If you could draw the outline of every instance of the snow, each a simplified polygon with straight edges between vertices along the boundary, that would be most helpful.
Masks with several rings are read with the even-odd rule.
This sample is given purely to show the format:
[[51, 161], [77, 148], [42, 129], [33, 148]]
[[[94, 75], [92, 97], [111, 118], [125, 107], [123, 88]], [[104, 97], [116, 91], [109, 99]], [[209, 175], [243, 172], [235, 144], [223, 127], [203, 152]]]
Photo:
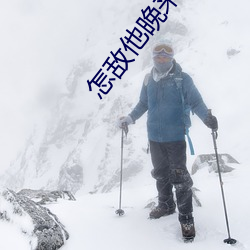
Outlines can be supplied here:
[[[37, 245], [37, 240], [33, 234], [33, 224], [31, 219], [26, 214], [22, 214], [22, 216], [15, 211], [15, 207], [8, 202], [0, 195], [0, 212], [1, 210], [0, 216], [8, 219], [8, 221], [4, 220], [1, 220], [0, 227], [0, 233], [2, 237], [0, 244], [0, 248], [3, 249], [13, 250], [17, 249], [30, 249]], [[2, 211], [6, 212], [2, 214]]]
[[30, 249], [29, 241], [27, 241], [27, 238], [22, 234], [20, 232], [19, 227], [18, 229], [15, 225], [11, 225], [10, 223], [1, 221], [0, 226], [0, 233], [3, 237], [4, 236], [0, 242], [0, 247], [1, 249], [16, 250], [17, 248], [20, 249]]
[[[208, 172], [208, 169], [202, 169], [193, 176], [195, 186], [201, 190], [197, 194], [202, 204], [202, 207], [194, 206], [195, 222], [197, 233], [194, 243], [186, 244], [182, 242], [179, 223], [177, 219], [177, 213], [157, 220], [152, 220], [148, 219], [149, 208], [144, 208], [156, 195], [154, 182], [145, 172], [140, 179], [133, 182], [126, 182], [123, 187], [122, 200], [122, 208], [125, 212], [124, 216], [119, 217], [115, 212], [118, 208], [119, 194], [119, 189], [107, 194], [87, 194], [79, 195], [76, 202], [62, 201], [58, 204], [48, 206], [62, 221], [71, 235], [63, 250], [76, 249], [80, 246], [88, 250], [105, 249], [113, 250], [118, 249], [129, 249], [133, 250], [142, 249], [146, 250], [155, 249], [163, 250], [166, 249], [172, 250], [177, 249], [202, 249], [206, 250], [215, 249], [230, 249], [230, 246], [224, 243], [223, 240], [228, 238], [221, 197], [220, 187], [217, 174]], [[228, 213], [231, 236], [240, 242], [232, 248], [238, 249], [250, 249], [250, 242], [247, 229], [250, 225], [249, 216], [250, 216], [248, 195], [244, 198], [244, 190], [249, 190], [250, 185], [247, 180], [249, 172], [248, 166], [240, 165], [233, 172], [223, 175], [224, 188]], [[243, 199], [238, 195], [242, 192]]]
[[[248, 180], [249, 172], [248, 166], [242, 165], [238, 165], [236, 169], [231, 173], [223, 174], [223, 180], [229, 219], [229, 223], [232, 237], [238, 240], [237, 246], [230, 246], [222, 242], [227, 238], [227, 234], [219, 183], [217, 174], [208, 172], [208, 169], [204, 168], [196, 173], [193, 177], [195, 186], [201, 190], [197, 194], [202, 204], [202, 208], [194, 205], [195, 225], [196, 225], [197, 235], [194, 242], [189, 244], [184, 244], [181, 239], [180, 228], [177, 218], [177, 213], [157, 220], [148, 220], [149, 208], [144, 207], [156, 197], [154, 181], [148, 173], [147, 169], [135, 180], [124, 183], [122, 195], [122, 208], [125, 212], [124, 216], [119, 217], [115, 212], [118, 208], [119, 196], [119, 190], [118, 188], [112, 192], [104, 194], [78, 194], [75, 201], [60, 200], [58, 204], [46, 205], [50, 210], [57, 215], [70, 234], [70, 238], [61, 249], [65, 250], [78, 249], [79, 247], [90, 250], [102, 249], [113, 250], [119, 249], [124, 250], [129, 249], [133, 250], [142, 249], [146, 250], [155, 249], [163, 250], [167, 248], [171, 250], [178, 249], [202, 249], [206, 250], [215, 249], [250, 249], [250, 241], [248, 233], [250, 222], [248, 219], [250, 215], [249, 208], [249, 196], [244, 197], [244, 192], [250, 188], [250, 184]], [[7, 235], [1, 239], [2, 249], [19, 249], [24, 250], [29, 248], [24, 236], [20, 234], [14, 226], [5, 222], [0, 222], [1, 235]], [[10, 236], [15, 237], [15, 241], [10, 241]]]
[[[85, 188], [77, 193], [75, 202], [64, 201], [48, 206], [65, 226], [71, 236], [62, 250], [83, 249], [91, 250], [140, 249], [147, 250], [155, 249], [159, 250], [190, 249], [194, 250], [207, 249], [250, 249], [250, 242], [248, 228], [250, 228], [249, 168], [249, 90], [248, 63], [250, 52], [250, 37], [247, 28], [249, 21], [249, 9], [250, 5], [248, 0], [231, 1], [204, 1], [192, 0], [179, 7], [179, 13], [189, 29], [185, 39], [180, 37], [178, 41], [176, 59], [193, 78], [205, 101], [219, 120], [218, 152], [229, 153], [241, 163], [234, 171], [223, 175], [224, 188], [231, 232], [231, 236], [240, 242], [233, 247], [223, 243], [227, 234], [219, 183], [217, 174], [208, 172], [205, 168], [199, 171], [193, 176], [194, 186], [200, 190], [197, 194], [203, 207], [194, 206], [194, 213], [197, 236], [192, 244], [184, 244], [181, 239], [180, 228], [176, 214], [156, 220], [148, 220], [149, 209], [144, 207], [157, 196], [154, 181], [150, 175], [151, 168], [150, 155], [141, 154], [145, 167], [139, 175], [123, 184], [122, 206], [126, 214], [120, 218], [114, 213], [118, 207], [119, 193], [118, 187], [109, 193], [89, 194], [99, 177], [96, 168], [89, 168], [97, 165], [102, 159], [105, 142], [110, 139], [101, 131], [109, 129], [110, 122], [103, 125], [104, 113], [100, 110], [96, 127], [88, 136], [81, 160], [86, 161], [84, 172], [86, 179]], [[6, 169], [6, 165], [23, 146], [26, 135], [32, 130], [34, 120], [42, 122], [47, 112], [45, 102], [51, 101], [62, 86], [73, 64], [82, 57], [92, 57], [96, 68], [86, 74], [83, 84], [98, 70], [111, 49], [116, 49], [120, 38], [131, 25], [131, 21], [139, 17], [140, 9], [150, 5], [151, 1], [133, 1], [133, 8], [129, 9], [131, 4], [120, 0], [98, 1], [93, 4], [79, 1], [39, 1], [35, 3], [29, 0], [15, 1], [1, 1], [1, 11], [0, 20], [4, 27], [2, 38], [0, 42], [1, 56], [0, 66], [1, 72], [0, 114], [2, 118], [0, 130], [1, 134], [1, 170]], [[137, 60], [126, 75], [127, 87], [116, 85], [103, 101], [111, 107], [115, 97], [121, 97], [135, 104], [137, 101], [143, 76], [148, 69], [142, 72], [137, 71], [141, 61]], [[0, 221], [0, 249], [30, 249], [28, 241], [15, 224]], [[209, 131], [197, 117], [192, 117], [193, 125], [190, 132], [195, 148], [196, 154], [213, 153], [212, 137]], [[132, 127], [127, 138], [139, 152], [146, 143], [145, 116]], [[95, 93], [88, 92], [87, 85], [80, 89], [78, 98], [85, 98], [86, 106], [80, 106], [84, 111], [78, 114], [89, 114], [88, 108], [100, 106], [100, 101]], [[111, 146], [112, 154], [111, 170], [119, 169], [120, 158], [120, 134], [117, 134]], [[240, 53], [229, 58], [226, 51], [231, 48], [238, 49]], [[125, 115], [130, 109], [125, 101], [121, 108]], [[189, 171], [196, 157], [188, 156]], [[170, 10], [169, 21], [175, 18], [176, 13]], [[130, 156], [125, 147], [125, 158]], [[61, 159], [57, 158], [54, 163], [58, 165]], [[140, 56], [147, 54], [145, 49]]]

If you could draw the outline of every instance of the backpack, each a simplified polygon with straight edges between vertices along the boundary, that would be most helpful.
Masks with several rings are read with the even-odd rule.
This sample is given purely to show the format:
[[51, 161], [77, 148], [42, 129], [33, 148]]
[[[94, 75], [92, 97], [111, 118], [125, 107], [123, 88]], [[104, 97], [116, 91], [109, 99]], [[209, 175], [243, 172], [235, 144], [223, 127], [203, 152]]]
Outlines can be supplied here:
[[[191, 107], [187, 104], [185, 102], [182, 85], [183, 81], [182, 72], [180, 71], [176, 71], [178, 72], [174, 78], [174, 80], [176, 84], [177, 89], [180, 93], [183, 110], [183, 118], [185, 126], [185, 134], [186, 134], [190, 150], [190, 154], [192, 155], [196, 154], [194, 152], [194, 148], [192, 142], [192, 141], [189, 135], [189, 129], [191, 126], [191, 121], [190, 117]], [[147, 73], [145, 77], [143, 83], [146, 87], [148, 84], [149, 79], [152, 74], [153, 73]]]

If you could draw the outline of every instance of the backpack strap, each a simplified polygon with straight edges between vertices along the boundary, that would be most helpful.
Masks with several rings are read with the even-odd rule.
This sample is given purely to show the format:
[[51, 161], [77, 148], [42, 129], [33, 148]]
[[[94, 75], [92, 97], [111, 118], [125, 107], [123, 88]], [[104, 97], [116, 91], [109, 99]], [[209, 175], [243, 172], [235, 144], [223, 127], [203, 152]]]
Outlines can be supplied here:
[[[181, 96], [181, 100], [183, 109], [183, 113], [184, 117], [186, 112], [190, 113], [190, 109], [187, 109], [185, 106], [185, 101], [183, 91], [182, 85], [183, 81], [182, 75], [181, 71], [178, 71], [177, 75], [174, 78], [177, 88], [179, 91]], [[189, 128], [191, 124], [185, 124], [185, 133], [187, 137], [188, 142], [190, 150], [190, 154], [193, 155], [195, 154], [193, 144], [191, 139], [189, 135]]]
[[143, 85], [146, 86], [148, 85], [149, 79], [151, 75], [151, 73], [147, 73], [144, 78]]

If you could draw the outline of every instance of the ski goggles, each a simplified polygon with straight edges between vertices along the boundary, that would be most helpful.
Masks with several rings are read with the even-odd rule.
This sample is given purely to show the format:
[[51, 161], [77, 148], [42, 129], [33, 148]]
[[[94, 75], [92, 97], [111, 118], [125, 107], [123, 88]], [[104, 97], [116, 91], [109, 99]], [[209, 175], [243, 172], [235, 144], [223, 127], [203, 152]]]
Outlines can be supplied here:
[[173, 58], [174, 54], [174, 52], [172, 48], [171, 47], [164, 44], [162, 44], [155, 46], [153, 49], [153, 58], [159, 56], [171, 58]]

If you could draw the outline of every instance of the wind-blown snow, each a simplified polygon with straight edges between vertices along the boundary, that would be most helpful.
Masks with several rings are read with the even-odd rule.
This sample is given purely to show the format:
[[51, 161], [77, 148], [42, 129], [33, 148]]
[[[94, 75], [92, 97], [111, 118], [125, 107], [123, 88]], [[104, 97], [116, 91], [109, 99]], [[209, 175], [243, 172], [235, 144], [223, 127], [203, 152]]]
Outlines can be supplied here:
[[[99, 1], [93, 3], [78, 1], [40, 1], [34, 2], [29, 0], [11, 1], [1, 2], [1, 11], [6, 10], [5, 14], [0, 16], [4, 28], [0, 46], [1, 107], [0, 114], [3, 119], [1, 125], [1, 170], [5, 169], [9, 159], [13, 159], [17, 149], [22, 148], [24, 139], [33, 127], [35, 120], [39, 125], [33, 130], [38, 131], [33, 139], [27, 142], [29, 152], [25, 162], [31, 170], [23, 176], [25, 185], [46, 186], [48, 181], [54, 182], [61, 164], [66, 161], [67, 153], [76, 148], [77, 157], [83, 165], [84, 184], [81, 190], [76, 193], [77, 201], [73, 202], [62, 201], [49, 207], [66, 227], [70, 237], [63, 249], [68, 250], [85, 248], [89, 250], [106, 249], [128, 249], [132, 250], [167, 249], [205, 249], [227, 249], [231, 247], [223, 243], [227, 235], [219, 183], [217, 174], [202, 169], [193, 176], [194, 186], [200, 190], [197, 194], [201, 201], [203, 207], [194, 207], [194, 213], [197, 235], [193, 244], [185, 244], [181, 241], [180, 228], [176, 214], [157, 220], [147, 220], [149, 209], [144, 208], [156, 195], [155, 184], [150, 174], [151, 169], [150, 156], [144, 152], [147, 145], [145, 123], [146, 115], [130, 128], [124, 151], [124, 168], [129, 169], [139, 168], [141, 172], [125, 181], [123, 188], [123, 199], [122, 204], [126, 214], [120, 218], [114, 213], [118, 205], [119, 191], [117, 183], [112, 186], [112, 178], [120, 169], [120, 131], [115, 128], [116, 119], [121, 115], [126, 115], [137, 102], [144, 74], [148, 71], [149, 67], [141, 69], [149, 48], [145, 48], [125, 75], [124, 80], [116, 83], [110, 93], [100, 102], [95, 92], [88, 92], [87, 80], [92, 78], [112, 50], [118, 49], [120, 37], [124, 35], [126, 29], [132, 27], [135, 21], [140, 15], [140, 10], [152, 4], [152, 1]], [[231, 236], [240, 242], [235, 249], [250, 249], [250, 243], [248, 230], [250, 226], [249, 213], [250, 198], [247, 192], [250, 188], [249, 175], [249, 119], [248, 115], [249, 95], [248, 63], [250, 54], [250, 38], [248, 29], [250, 4], [248, 0], [230, 1], [203, 1], [194, 0], [186, 2], [180, 0], [176, 9], [170, 9], [168, 22], [178, 20], [186, 25], [187, 29], [183, 34], [176, 34], [170, 37], [175, 41], [176, 58], [186, 72], [192, 76], [205, 101], [219, 120], [218, 152], [229, 153], [241, 163], [233, 172], [223, 175], [224, 186], [231, 232]], [[59, 109], [59, 113], [84, 124], [84, 128], [76, 123], [77, 131], [72, 137], [55, 137], [52, 125], [47, 127], [47, 120], [56, 125], [63, 121], [56, 117], [52, 120], [47, 109], [51, 107], [59, 92], [69, 94], [65, 82], [74, 64], [78, 66], [79, 60], [92, 69], [81, 76], [75, 89], [74, 100], [70, 99], [62, 103]], [[195, 115], [190, 133], [197, 154], [214, 153], [211, 133]], [[2, 249], [28, 249], [25, 238], [21, 236], [11, 224], [7, 226], [1, 220], [0, 224]], [[26, 175], [35, 176], [39, 160], [44, 165], [44, 158], [38, 158], [36, 154], [47, 128], [51, 129], [48, 133], [48, 156], [49, 162], [41, 178], [32, 180]], [[195, 159], [187, 150], [189, 170]], [[10, 233], [16, 240], [10, 248], [9, 241]], [[94, 193], [111, 188], [111, 193]], [[166, 31], [160, 35], [171, 35]], [[232, 55], [232, 51], [240, 52]], [[48, 106], [43, 105], [49, 100]]]
[[[80, 246], [88, 250], [105, 249], [114, 250], [119, 249], [124, 250], [129, 249], [133, 250], [142, 249], [146, 250], [155, 249], [163, 250], [188, 249], [196, 250], [201, 249], [208, 250], [212, 249], [225, 250], [231, 247], [222, 241], [228, 237], [223, 210], [219, 183], [217, 174], [209, 174], [206, 168], [193, 176], [195, 184], [200, 190], [197, 194], [202, 204], [202, 207], [194, 206], [195, 221], [197, 233], [194, 243], [186, 244], [182, 242], [180, 231], [180, 226], [177, 220], [177, 213], [157, 220], [148, 220], [149, 209], [145, 207], [156, 194], [153, 179], [145, 174], [134, 182], [125, 182], [122, 203], [122, 207], [125, 212], [124, 216], [120, 217], [114, 213], [118, 207], [119, 194], [118, 190], [108, 194], [90, 194], [80, 195], [74, 204], [64, 201], [60, 203], [49, 207], [55, 213], [56, 213], [71, 233], [71, 237], [67, 243], [62, 249], [68, 250], [72, 249], [76, 249]], [[249, 189], [250, 185], [247, 180], [249, 172], [247, 166], [241, 165], [232, 173], [223, 175], [224, 185], [228, 211], [230, 228], [232, 238], [238, 239], [238, 244], [231, 248], [240, 249], [250, 249], [250, 242], [247, 229], [250, 225], [249, 218], [250, 214], [249, 209], [249, 198], [243, 196], [239, 199], [239, 193]]]

